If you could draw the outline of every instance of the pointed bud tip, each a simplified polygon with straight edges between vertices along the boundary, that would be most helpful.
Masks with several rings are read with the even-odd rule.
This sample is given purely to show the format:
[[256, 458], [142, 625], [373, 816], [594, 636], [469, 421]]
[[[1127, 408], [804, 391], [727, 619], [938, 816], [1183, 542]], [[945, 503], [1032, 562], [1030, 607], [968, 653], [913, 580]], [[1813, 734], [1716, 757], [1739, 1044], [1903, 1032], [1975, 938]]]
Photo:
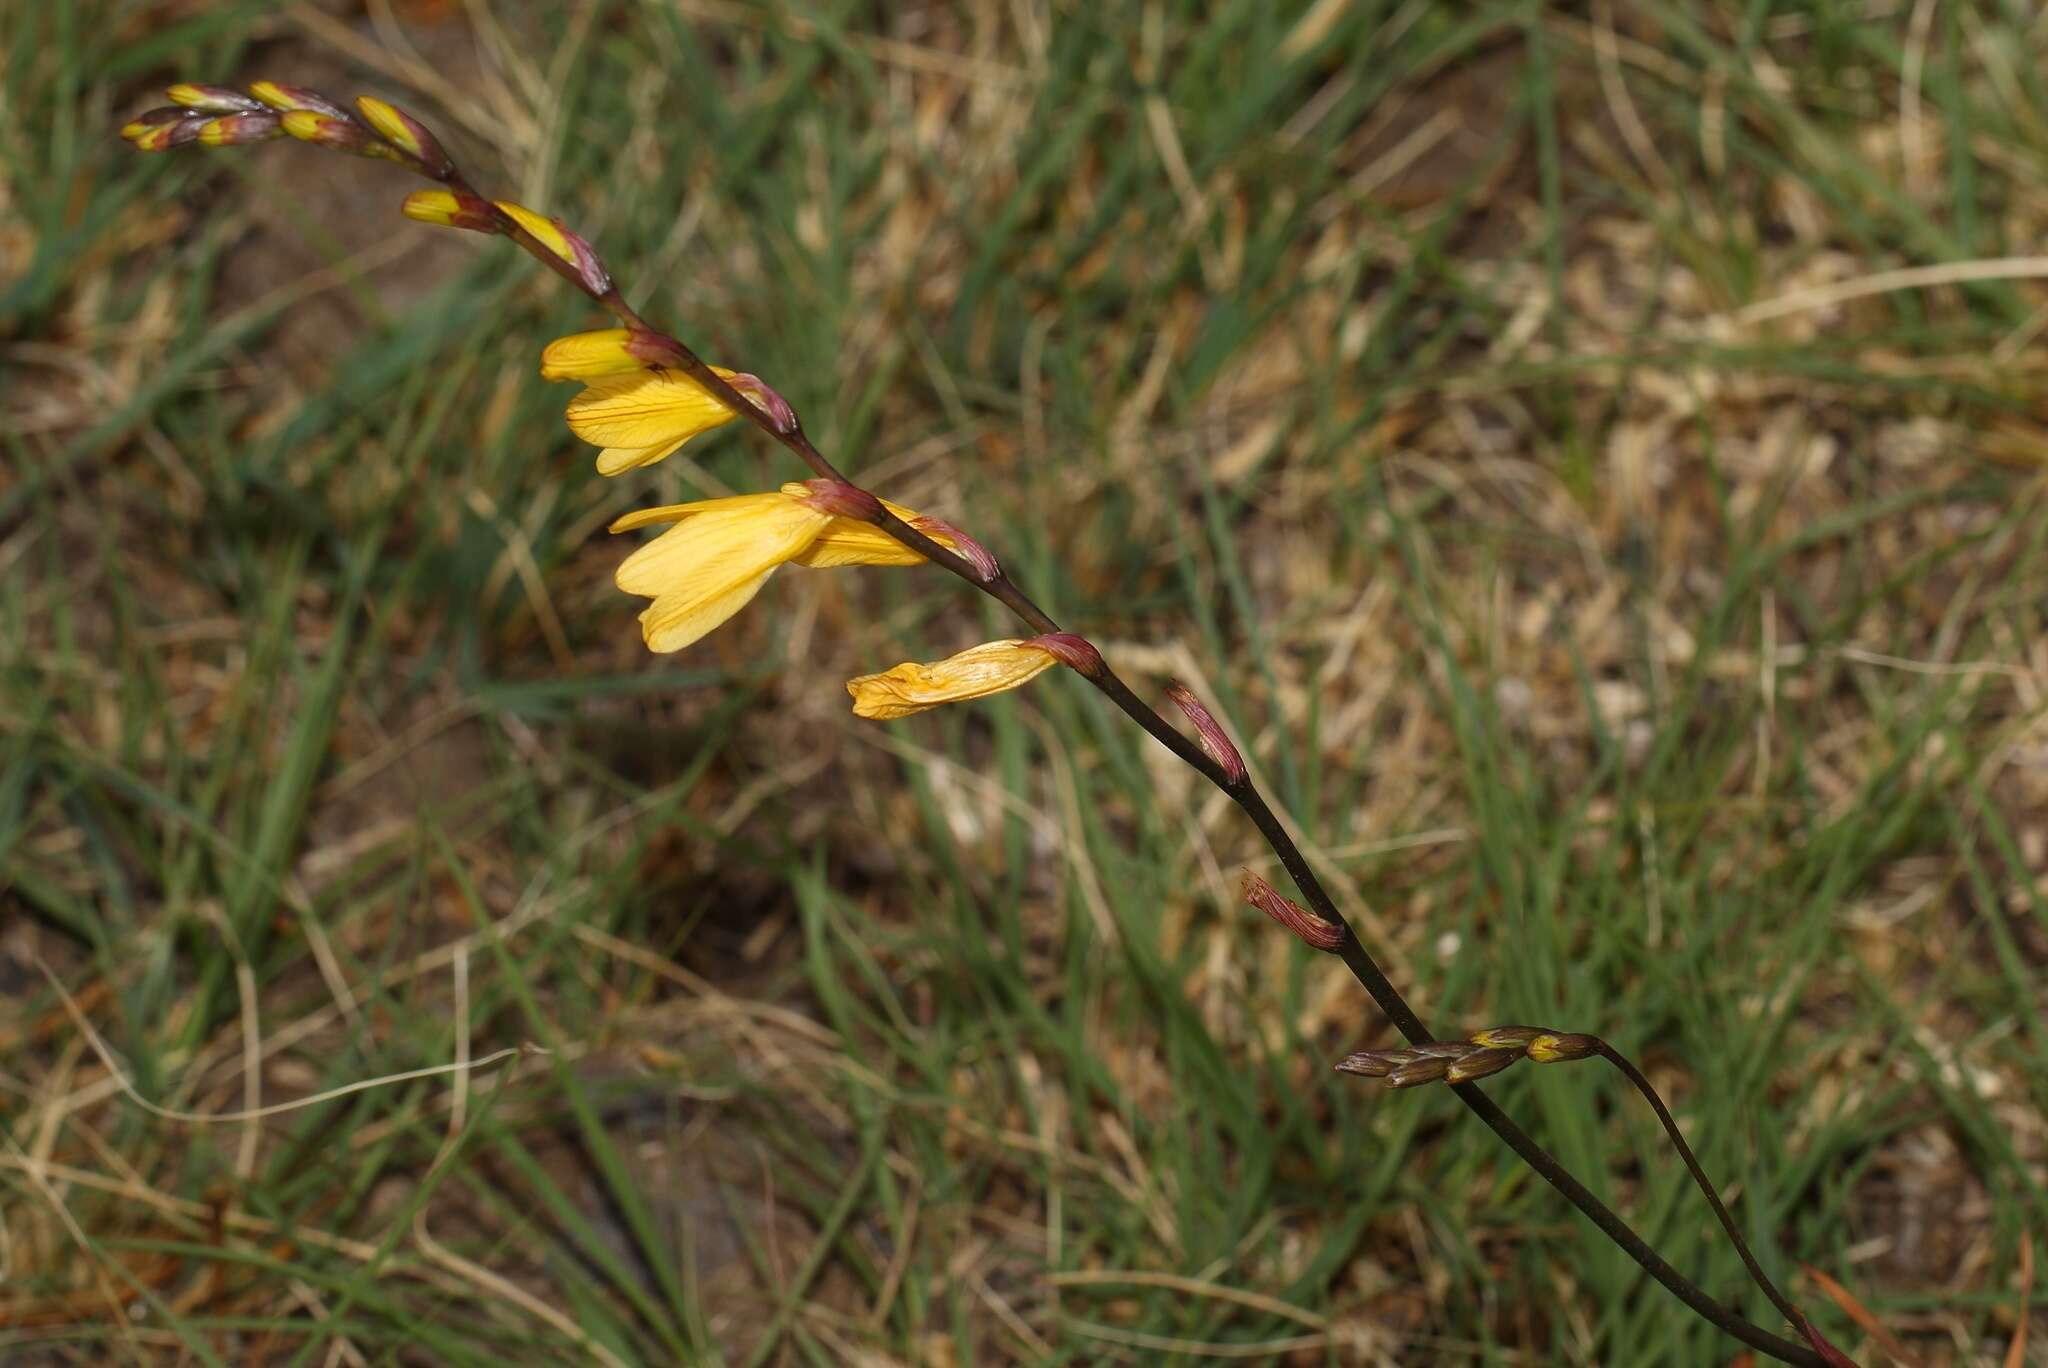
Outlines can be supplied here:
[[971, 565], [980, 583], [991, 583], [1002, 575], [1001, 568], [995, 556], [983, 545], [952, 523], [932, 516], [920, 516], [911, 520], [913, 526], [947, 545]]
[[1401, 1063], [1405, 1062], [1408, 1057], [1404, 1051], [1363, 1051], [1354, 1053], [1338, 1061], [1333, 1067], [1337, 1071], [1364, 1077], [1382, 1078]]
[[362, 117], [387, 142], [417, 162], [426, 174], [437, 179], [444, 179], [453, 173], [453, 165], [437, 141], [424, 125], [407, 113], [386, 102], [370, 96], [358, 96], [355, 103]]
[[1106, 672], [1106, 666], [1097, 648], [1083, 637], [1073, 633], [1055, 632], [1040, 635], [1029, 639], [1028, 644], [1048, 652], [1061, 663], [1090, 678], [1098, 678]]
[[832, 516], [866, 522], [873, 522], [881, 510], [881, 503], [874, 495], [845, 481], [814, 479], [802, 483], [809, 492], [804, 501], [817, 510]]
[[735, 372], [728, 377], [728, 384], [747, 398], [752, 405], [767, 417], [774, 431], [781, 434], [788, 434], [797, 430], [798, 423], [793, 408], [779, 392], [755, 375], [744, 372]]
[[1170, 681], [1166, 688], [1167, 696], [1189, 719], [1196, 729], [1197, 739], [1205, 754], [1220, 767], [1231, 784], [1242, 784], [1248, 780], [1248, 771], [1240, 753], [1215, 717], [1192, 691], [1178, 681]]
[[1345, 933], [1343, 927], [1307, 911], [1279, 892], [1260, 876], [1247, 869], [1243, 873], [1240, 889], [1242, 899], [1284, 927], [1313, 949], [1332, 953], [1341, 946]]

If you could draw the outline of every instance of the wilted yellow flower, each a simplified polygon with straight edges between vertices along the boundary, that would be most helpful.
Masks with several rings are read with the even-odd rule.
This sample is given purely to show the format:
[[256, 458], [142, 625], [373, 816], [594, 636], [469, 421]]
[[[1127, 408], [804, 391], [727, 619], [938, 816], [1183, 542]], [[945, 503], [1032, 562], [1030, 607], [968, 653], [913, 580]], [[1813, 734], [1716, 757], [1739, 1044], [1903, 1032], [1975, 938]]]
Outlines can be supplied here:
[[[627, 558], [616, 573], [616, 582], [622, 590], [654, 599], [640, 616], [649, 649], [668, 653], [692, 644], [741, 610], [782, 563], [822, 566], [912, 564], [921, 559], [870, 525], [834, 514], [835, 490], [827, 481], [785, 484], [779, 491], [639, 510], [616, 520], [610, 528], [615, 533], [663, 522], [675, 524]], [[905, 520], [918, 516], [909, 510], [886, 505]]]
[[1060, 661], [1054, 651], [1032, 641], [1005, 639], [982, 644], [933, 663], [904, 662], [887, 671], [858, 677], [847, 682], [855, 714], [865, 718], [889, 720], [908, 716], [948, 702], [970, 700], [1018, 688]]

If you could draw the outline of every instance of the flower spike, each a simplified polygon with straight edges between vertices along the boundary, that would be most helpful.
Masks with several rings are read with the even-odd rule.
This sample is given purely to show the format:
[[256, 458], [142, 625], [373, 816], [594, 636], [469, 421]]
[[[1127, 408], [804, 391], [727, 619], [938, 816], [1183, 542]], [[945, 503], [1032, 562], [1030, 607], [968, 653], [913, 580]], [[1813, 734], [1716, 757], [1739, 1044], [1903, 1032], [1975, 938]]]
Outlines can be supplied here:
[[[846, 482], [806, 437], [784, 396], [754, 375], [707, 366], [684, 343], [657, 333], [627, 304], [594, 246], [562, 223], [514, 203], [478, 197], [427, 127], [395, 105], [364, 95], [353, 111], [303, 88], [258, 81], [245, 96], [228, 88], [185, 83], [169, 87], [170, 107], [146, 111], [121, 127], [121, 136], [145, 152], [187, 145], [233, 146], [282, 136], [398, 164], [446, 186], [407, 197], [404, 214], [424, 223], [507, 236], [602, 304], [624, 327], [559, 339], [542, 356], [542, 375], [585, 384], [567, 410], [571, 429], [601, 450], [597, 468], [607, 476], [659, 461], [696, 436], [742, 415], [740, 395], [818, 478], [769, 492], [643, 510], [616, 520], [615, 533], [662, 522], [672, 525], [626, 557], [616, 573], [619, 587], [652, 600], [640, 616], [646, 641], [657, 652], [687, 647], [740, 610], [779, 567], [915, 564], [931, 544], [904, 533], [882, 510], [957, 554], [986, 591], [1038, 627], [1053, 624], [1005, 579], [993, 555], [954, 525], [898, 507]], [[1769, 1283], [1660, 1098], [1636, 1067], [1596, 1037], [1529, 1026], [1490, 1027], [1462, 1041], [1436, 1041], [1363, 947], [1348, 943], [1342, 923], [1313, 915], [1248, 874], [1245, 898], [1316, 949], [1344, 951], [1348, 968], [1414, 1045], [1349, 1055], [1335, 1067], [1403, 1088], [1442, 1081], [1459, 1088], [1525, 1060], [1542, 1064], [1602, 1056], [1624, 1072], [1650, 1102], [1753, 1277], [1827, 1364], [1849, 1362]], [[990, 641], [930, 664], [907, 663], [847, 683], [857, 715], [886, 719], [1013, 689], [1060, 663], [1084, 675], [1145, 728], [1243, 807], [1276, 853], [1314, 891], [1299, 848], [1252, 789], [1244, 760], [1208, 708], [1177, 683], [1167, 693], [1193, 726], [1209, 765], [1197, 760], [1180, 733], [1115, 679], [1095, 646], [1078, 635], [1051, 630], [1030, 639]], [[1500, 1112], [1461, 1092], [1474, 1111], [1627, 1254], [1715, 1326], [1790, 1362], [1813, 1357], [1725, 1309], [1669, 1265]]]
[[[1522, 1025], [1507, 1025], [1478, 1030], [1462, 1041], [1430, 1041], [1397, 1049], [1354, 1053], [1333, 1066], [1341, 1072], [1386, 1079], [1391, 1087], [1407, 1087], [1440, 1080], [1456, 1085], [1499, 1072], [1525, 1058], [1536, 1064], [1584, 1059], [1600, 1052], [1598, 1037]], [[1253, 876], [1247, 875], [1247, 898], [1264, 907], [1250, 892]]]

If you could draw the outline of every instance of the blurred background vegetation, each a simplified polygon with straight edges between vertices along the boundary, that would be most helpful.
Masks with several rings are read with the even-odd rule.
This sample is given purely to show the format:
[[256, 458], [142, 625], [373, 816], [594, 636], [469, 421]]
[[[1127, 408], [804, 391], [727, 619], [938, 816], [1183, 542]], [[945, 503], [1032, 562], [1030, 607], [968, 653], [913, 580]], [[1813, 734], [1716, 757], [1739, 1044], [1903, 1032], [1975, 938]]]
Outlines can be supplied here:
[[[10, 1363], [1147, 1362], [1732, 1364], [1739, 1355], [1642, 1277], [1443, 1093], [1389, 1095], [1328, 1065], [1389, 1035], [1354, 984], [1233, 902], [1238, 867], [1279, 875], [1247, 826], [1074, 679], [884, 727], [854, 723], [840, 681], [1009, 630], [949, 579], [912, 570], [782, 573], [735, 624], [675, 658], [642, 650], [607, 520], [642, 504], [774, 486], [794, 463], [738, 424], [654, 469], [603, 482], [535, 373], [540, 344], [599, 317], [505, 245], [403, 222], [398, 172], [294, 145], [141, 157], [112, 133], [171, 80], [277, 80], [398, 100], [441, 130], [480, 184], [564, 217], [596, 241], [647, 315], [787, 393], [825, 449], [889, 497], [964, 524], [1145, 690], [1180, 676], [1220, 711], [1392, 973], [1440, 1028], [1529, 1020], [1602, 1032], [1645, 1062], [1780, 1280], [1863, 1362], [2045, 1363], [2027, 1233], [2048, 1227], [2048, 774], [2043, 329], [2048, 323], [2048, 29], [2018, 0], [1433, 3], [1429, 0], [582, 0], [78, 1], [0, 10], [0, 1356]], [[1640, 1107], [1592, 1065], [1513, 1072], [1488, 1089], [1703, 1285], [1772, 1321]], [[220, 1116], [534, 1043], [548, 1050], [239, 1121], [168, 1119], [125, 1097], [80, 1017], [157, 1107]]]

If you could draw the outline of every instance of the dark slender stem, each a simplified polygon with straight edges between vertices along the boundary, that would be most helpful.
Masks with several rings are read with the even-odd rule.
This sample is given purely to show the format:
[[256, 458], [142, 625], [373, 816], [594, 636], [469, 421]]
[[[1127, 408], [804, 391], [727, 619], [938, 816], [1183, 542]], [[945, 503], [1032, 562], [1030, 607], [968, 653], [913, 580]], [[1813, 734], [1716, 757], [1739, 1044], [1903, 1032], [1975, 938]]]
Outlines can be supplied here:
[[1802, 1315], [1764, 1272], [1659, 1094], [1633, 1062], [1605, 1042], [1596, 1038], [1596, 1051], [1625, 1075], [1655, 1112], [1667, 1136], [1713, 1210], [1754, 1280], [1795, 1327], [1802, 1322]]
[[[1322, 886], [1301, 851], [1249, 779], [1235, 781], [1105, 666], [1083, 675], [1142, 728], [1223, 791], [1247, 814], [1317, 913], [1345, 930], [1340, 957], [1379, 1007], [1412, 1043], [1430, 1042], [1434, 1036], [1374, 960]], [[1823, 1359], [1811, 1349], [1767, 1332], [1717, 1302], [1675, 1268], [1500, 1109], [1475, 1083], [1452, 1086], [1459, 1099], [1524, 1161], [1648, 1273], [1706, 1321], [1758, 1351], [1803, 1368], [1826, 1368]], [[797, 423], [786, 426], [743, 396], [685, 344], [650, 327], [616, 289], [594, 294], [562, 259], [494, 206], [502, 231], [552, 270], [588, 293], [629, 329], [649, 335], [673, 351], [681, 368], [713, 395], [791, 450], [820, 478], [851, 483], [815, 446]], [[971, 563], [878, 505], [870, 520], [887, 535], [1007, 606], [1040, 634], [1060, 631], [1058, 624], [1001, 571], [986, 580]], [[1755, 1279], [1782, 1313], [1797, 1325], [1800, 1315], [1764, 1276], [1658, 1096], [1626, 1060], [1603, 1045], [1601, 1050], [1643, 1090]], [[455, 190], [475, 194], [458, 175], [447, 180]]]

